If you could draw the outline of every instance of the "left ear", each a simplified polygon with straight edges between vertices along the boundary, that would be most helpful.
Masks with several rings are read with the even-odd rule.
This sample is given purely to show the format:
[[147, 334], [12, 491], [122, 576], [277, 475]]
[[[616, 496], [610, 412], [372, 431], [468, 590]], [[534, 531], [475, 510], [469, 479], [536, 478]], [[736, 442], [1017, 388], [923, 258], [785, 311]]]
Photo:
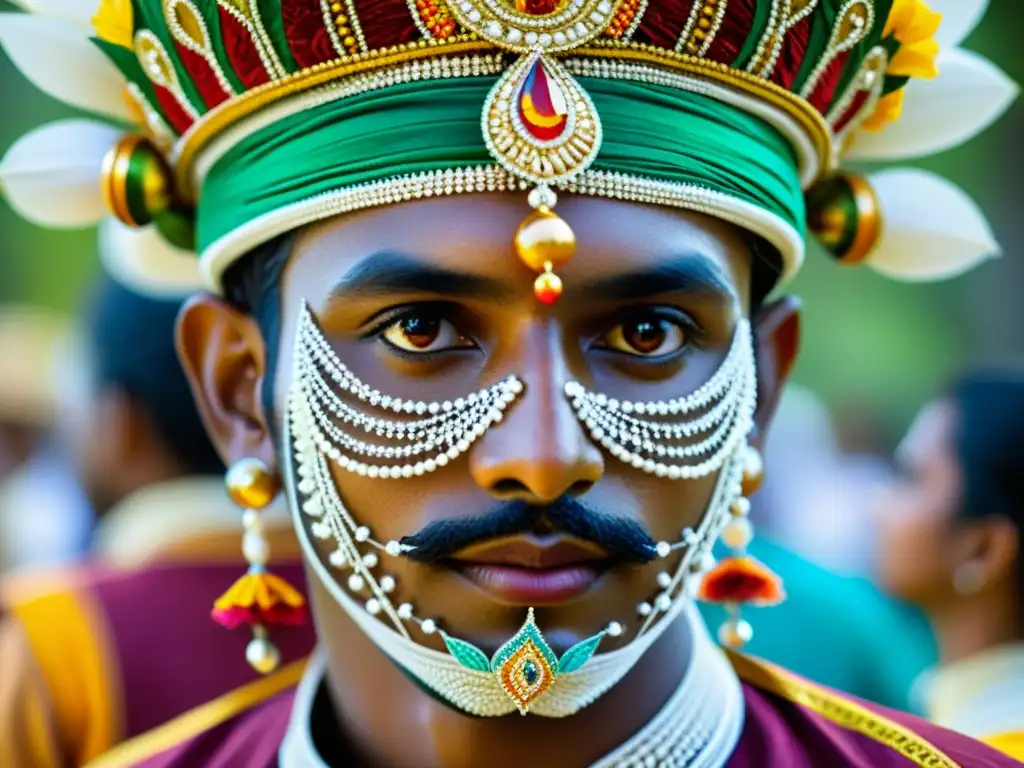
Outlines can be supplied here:
[[972, 555], [970, 559], [979, 564], [985, 585], [994, 585], [1012, 576], [1016, 564], [1020, 555], [1020, 532], [1014, 521], [1002, 516], [992, 516], [977, 521], [973, 526], [975, 533]]
[[775, 414], [785, 385], [795, 363], [799, 348], [801, 322], [800, 317], [801, 304], [795, 296], [784, 296], [776, 301], [763, 306], [753, 318], [755, 338], [758, 385], [755, 424], [749, 438], [752, 445], [761, 451], [767, 430]]

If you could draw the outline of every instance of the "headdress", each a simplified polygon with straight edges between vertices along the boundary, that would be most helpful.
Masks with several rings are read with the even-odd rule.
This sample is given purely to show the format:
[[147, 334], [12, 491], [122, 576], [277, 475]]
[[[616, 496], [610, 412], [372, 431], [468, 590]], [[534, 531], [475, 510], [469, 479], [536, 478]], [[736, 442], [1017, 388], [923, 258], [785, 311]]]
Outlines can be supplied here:
[[[360, 208], [426, 197], [479, 191], [520, 190], [535, 210], [515, 238], [521, 258], [539, 273], [537, 296], [551, 300], [561, 285], [553, 271], [573, 253], [574, 235], [552, 210], [561, 191], [693, 209], [730, 221], [768, 241], [781, 255], [784, 279], [800, 266], [808, 228], [844, 262], [864, 261], [906, 279], [954, 275], [998, 249], [983, 218], [968, 197], [944, 180], [920, 171], [890, 170], [863, 177], [840, 170], [846, 160], [870, 161], [919, 156], [960, 144], [997, 118], [1017, 91], [989, 62], [956, 47], [985, 10], [981, 0], [869, 0], [102, 0], [20, 0], [29, 12], [0, 16], [0, 42], [27, 77], [55, 97], [114, 122], [72, 119], [45, 126], [17, 142], [0, 165], [0, 178], [13, 205], [29, 218], [53, 226], [91, 225], [111, 211], [126, 224], [156, 231], [179, 251], [197, 251], [205, 286], [218, 291], [226, 268], [257, 244], [292, 228]], [[152, 233], [145, 250], [150, 267], [157, 262]]]

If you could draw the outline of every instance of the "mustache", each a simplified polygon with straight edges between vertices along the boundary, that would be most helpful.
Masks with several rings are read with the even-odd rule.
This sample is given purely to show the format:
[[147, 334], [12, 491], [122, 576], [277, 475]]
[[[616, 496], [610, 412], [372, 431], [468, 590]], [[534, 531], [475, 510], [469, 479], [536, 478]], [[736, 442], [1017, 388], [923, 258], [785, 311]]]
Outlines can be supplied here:
[[601, 546], [613, 559], [635, 563], [648, 563], [657, 557], [656, 543], [644, 527], [634, 520], [598, 511], [578, 499], [563, 497], [552, 504], [540, 506], [517, 501], [502, 502], [480, 516], [432, 522], [415, 534], [401, 538], [401, 543], [415, 548], [404, 554], [410, 560], [433, 565], [451, 557], [464, 548], [496, 538], [534, 532], [542, 521], [546, 523], [545, 531], [568, 534]]

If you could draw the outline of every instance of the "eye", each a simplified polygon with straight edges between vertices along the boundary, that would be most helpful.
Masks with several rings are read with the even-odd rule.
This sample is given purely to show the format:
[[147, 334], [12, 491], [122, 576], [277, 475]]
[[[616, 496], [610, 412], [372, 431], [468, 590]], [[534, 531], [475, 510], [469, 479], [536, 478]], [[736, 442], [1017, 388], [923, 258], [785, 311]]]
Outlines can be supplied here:
[[687, 343], [687, 334], [681, 323], [659, 314], [650, 312], [633, 316], [615, 326], [603, 336], [599, 343], [600, 348], [640, 357], [662, 357], [678, 351]]
[[380, 332], [380, 336], [390, 345], [404, 352], [417, 353], [429, 353], [473, 346], [473, 342], [459, 331], [454, 324], [443, 316], [440, 311], [424, 308], [409, 311], [386, 325]]

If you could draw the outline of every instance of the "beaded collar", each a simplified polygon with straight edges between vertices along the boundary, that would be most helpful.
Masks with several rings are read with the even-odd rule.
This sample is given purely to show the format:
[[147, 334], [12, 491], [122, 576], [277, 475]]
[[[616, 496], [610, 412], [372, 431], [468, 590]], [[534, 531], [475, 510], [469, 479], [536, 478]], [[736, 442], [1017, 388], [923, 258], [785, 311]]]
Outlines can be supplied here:
[[[739, 680], [724, 654], [712, 641], [696, 608], [690, 604], [681, 618], [689, 626], [692, 637], [692, 652], [690, 662], [676, 690], [655, 717], [624, 744], [593, 764], [590, 768], [612, 768], [624, 765], [657, 765], [663, 768], [720, 768], [725, 765], [735, 748], [743, 728], [745, 706]], [[316, 751], [311, 729], [314, 702], [325, 677], [326, 663], [322, 649], [313, 655], [297, 690], [289, 724], [278, 755], [280, 768], [329, 768]]]

